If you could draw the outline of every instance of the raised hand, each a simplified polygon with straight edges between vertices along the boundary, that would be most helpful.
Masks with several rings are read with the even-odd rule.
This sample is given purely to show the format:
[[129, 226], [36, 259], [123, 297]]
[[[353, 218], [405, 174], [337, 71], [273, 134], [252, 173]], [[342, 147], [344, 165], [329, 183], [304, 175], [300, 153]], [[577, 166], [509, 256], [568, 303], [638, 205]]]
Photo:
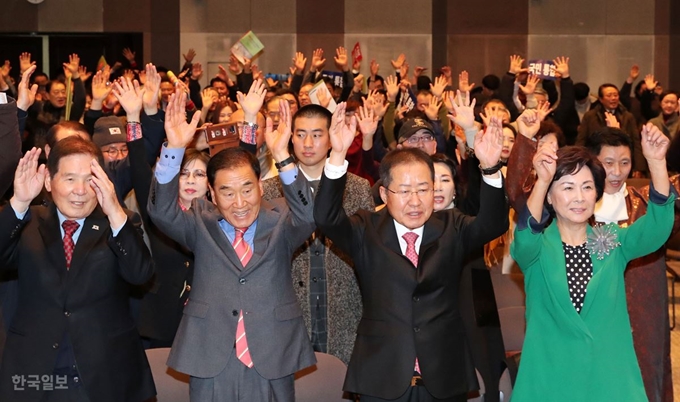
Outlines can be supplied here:
[[210, 88], [212, 87], [207, 87], [202, 90], [201, 95], [202, 100], [203, 110], [208, 110], [217, 102], [218, 98], [218, 96], [214, 89]]
[[439, 110], [440, 109], [442, 105], [442, 101], [439, 99], [435, 97], [431, 97], [430, 101], [428, 105], [425, 109], [425, 113], [430, 120], [438, 120], [438, 116]]
[[365, 98], [362, 98], [364, 102], [362, 106], [358, 109], [358, 114], [355, 114], [357, 122], [357, 126], [364, 137], [368, 136], [372, 137], [376, 131], [378, 123], [379, 117], [375, 115], [373, 108], [369, 101]]
[[550, 142], [545, 142], [538, 148], [533, 160], [533, 166], [537, 176], [537, 180], [545, 184], [549, 184], [552, 180], [555, 174], [557, 157], [556, 153], [557, 149], [554, 143]]
[[401, 79], [404, 81], [408, 81], [408, 77], [409, 65], [407, 62], [404, 62], [401, 66], [399, 70]]
[[90, 185], [93, 189], [103, 213], [106, 215], [109, 220], [111, 227], [118, 227], [122, 226], [127, 218], [125, 213], [118, 201], [113, 183], [109, 179], [107, 175], [94, 157], [91, 162], [91, 171], [93, 175], [90, 181]]
[[435, 78], [434, 84], [430, 83], [430, 88], [432, 95], [438, 99], [440, 99], [448, 83], [446, 79], [443, 75], [440, 76]]
[[144, 86], [143, 102], [143, 106], [146, 114], [149, 116], [155, 115], [158, 111], [158, 103], [161, 79], [160, 75], [157, 72], [155, 65], [148, 63], [145, 68], [146, 74], [146, 82]]
[[354, 78], [353, 83], [354, 81], [354, 86], [352, 92], [357, 93], [361, 93], [362, 91], [363, 86], [364, 78], [363, 74], [359, 74]]
[[370, 73], [372, 80], [378, 75], [379, 69], [379, 64], [373, 59], [370, 64]]
[[69, 63], [63, 63], [64, 72], [67, 77], [71, 76], [74, 80], [80, 78], [79, 71], [79, 62], [80, 60], [78, 55], [75, 53], [69, 56]]
[[605, 119], [607, 127], [620, 128], [620, 124], [617, 119], [615, 115], [608, 112], [605, 112]]
[[653, 91], [656, 87], [658, 83], [655, 79], [654, 75], [652, 74], [647, 74], [645, 77], [644, 81], [646, 85], [648, 91]]
[[294, 72], [292, 73], [301, 75], [304, 71], [306, 66], [307, 60], [303, 53], [299, 52], [296, 52], [296, 53], [292, 60], [293, 62]]
[[529, 95], [534, 93], [537, 85], [540, 81], [540, 80], [537, 75], [531, 74], [527, 76], [527, 81], [525, 85], [519, 85], [519, 87], [522, 91], [524, 94]]
[[336, 157], [342, 156], [342, 160], [338, 163], [331, 163], [334, 165], [341, 165], [343, 162], [346, 154], [352, 143], [353, 143], [356, 132], [357, 122], [356, 116], [352, 116], [349, 127], [345, 122], [346, 103], [342, 102], [337, 107], [333, 115], [329, 131], [332, 149], [332, 153], [336, 153]]
[[484, 169], [495, 166], [499, 162], [503, 146], [502, 121], [500, 117], [494, 116], [491, 119], [489, 124], [484, 131], [480, 131], [475, 135], [474, 146], [475, 154], [480, 163], [480, 167]]
[[336, 55], [334, 58], [337, 67], [342, 71], [347, 71], [349, 70], [348, 63], [348, 58], [346, 49], [344, 47], [340, 47], [336, 49]]
[[88, 72], [86, 67], [81, 65], [80, 67], [79, 65], [79, 75], [82, 81], [86, 81], [92, 76], [92, 72]]
[[459, 74], [458, 83], [458, 87], [459, 91], [465, 93], [465, 92], [469, 92], [474, 88], [475, 84], [475, 83], [470, 84], [469, 81], [469, 76], [468, 71], [464, 70]]
[[255, 80], [259, 80], [257, 79], [263, 80], [264, 77], [264, 73], [260, 70], [258, 65], [254, 64], [252, 64], [251, 69], [254, 81]]
[[328, 92], [324, 90], [320, 90], [317, 92], [317, 96], [320, 106], [321, 106], [325, 108], [328, 108], [329, 104], [330, 104], [331, 98]]
[[140, 87], [138, 80], [131, 81], [129, 78], [122, 78], [113, 84], [113, 93], [126, 112], [128, 122], [140, 122], [140, 115], [143, 104], [144, 89]]
[[187, 123], [185, 114], [187, 94], [181, 88], [177, 87], [174, 93], [170, 96], [166, 110], [165, 121], [164, 126], [166, 133], [168, 148], [184, 148], [193, 140], [197, 125], [200, 119], [200, 113], [194, 113], [191, 123]]
[[521, 56], [517, 55], [511, 55], [510, 60], [509, 73], [516, 75], [517, 74], [528, 71], [528, 68], [523, 68], [524, 59]]
[[5, 60], [4, 64], [1, 66], [0, 67], [0, 75], [4, 78], [10, 77], [9, 76], [9, 74], [11, 70], [11, 64], [9, 60]]
[[199, 80], [203, 74], [203, 71], [201, 63], [196, 63], [192, 64], [191, 71], [191, 79], [194, 80]]
[[128, 60], [131, 65], [135, 63], [135, 61], [136, 53], [131, 50], [130, 48], [124, 48], [122, 52], [123, 56]]
[[313, 51], [312, 57], [311, 70], [314, 71], [318, 72], [322, 71], [325, 65], [326, 61], [326, 59], [322, 56], [324, 56], [324, 52], [322, 48], [318, 48]]
[[389, 102], [395, 102], [397, 96], [399, 92], [399, 85], [395, 76], [391, 75], [386, 78], [385, 83], [385, 88], [387, 96]]
[[451, 103], [455, 114], [449, 114], [448, 117], [451, 121], [465, 130], [470, 129], [474, 127], [474, 107], [476, 103], [476, 99], [473, 99], [471, 103], [469, 93], [462, 93], [458, 89], [455, 99], [451, 95], [449, 99]]
[[627, 82], [631, 84], [638, 78], [640, 73], [640, 69], [638, 65], [636, 64], [634, 64], [631, 68]]
[[455, 114], [455, 110], [453, 108], [453, 104], [454, 92], [452, 91], [445, 91], [442, 95], [443, 104], [445, 108], [446, 108], [448, 113], [452, 115]]
[[539, 120], [540, 122], [544, 121], [547, 116], [551, 112], [550, 103], [546, 101], [538, 105], [536, 109], [535, 109], [538, 115]]
[[241, 91], [237, 92], [237, 96], [238, 102], [244, 112], [244, 119], [248, 122], [256, 123], [257, 119], [257, 114], [263, 105], [266, 92], [265, 86], [261, 79], [258, 79], [253, 82], [246, 96]]
[[183, 54], [183, 58], [185, 59], [185, 62], [191, 64], [196, 55], [196, 53], [194, 49], [192, 48], [190, 48], [186, 54]]
[[418, 77], [424, 73], [427, 69], [426, 67], [418, 66], [417, 65], [414, 69], [414, 76], [417, 77]]
[[450, 67], [451, 66], [443, 66], [440, 70], [442, 75], [446, 78], [447, 82], [448, 85], [452, 85], [452, 71]]
[[531, 109], [525, 109], [523, 113], [519, 116], [517, 120], [519, 133], [530, 139], [534, 138], [538, 132], [540, 128], [540, 123], [541, 121], [539, 113], [535, 110]]
[[111, 91], [113, 87], [108, 82], [108, 74], [103, 71], [98, 71], [93, 77], [91, 86], [92, 88], [92, 102], [90, 108], [93, 110], [101, 110], [104, 101], [107, 97]]
[[29, 151], [20, 159], [15, 172], [14, 181], [13, 196], [10, 201], [10, 203], [15, 211], [21, 213], [27, 210], [32, 200], [39, 195], [44, 185], [47, 172], [46, 168], [44, 164], [38, 167], [38, 159], [42, 149], [34, 147]]
[[569, 57], [558, 57], [553, 60], [553, 62], [555, 66], [555, 72], [562, 78], [568, 78], [570, 74], [569, 71]]
[[397, 60], [391, 60], [391, 63], [392, 65], [395, 70], [400, 70], [404, 63], [406, 59], [406, 58], [405, 54], [401, 53], [397, 58]]
[[641, 142], [642, 152], [645, 158], [648, 162], [655, 161], [664, 162], [665, 165], [666, 154], [671, 141], [665, 136], [661, 130], [652, 123], [648, 123], [643, 126], [641, 133]]
[[35, 61], [31, 61], [31, 53], [25, 52], [24, 52], [20, 54], [19, 59], [20, 73], [23, 74], [27, 69], [36, 64]]
[[[243, 69], [242, 65], [239, 61], [234, 55], [230, 55], [229, 66], [229, 70], [235, 77], [242, 73]], [[217, 76], [226, 81], [227, 77], [226, 71], [220, 64], [220, 72]]]
[[280, 162], [286, 159], [290, 156], [288, 149], [288, 145], [292, 134], [292, 118], [289, 103], [283, 99], [279, 99], [279, 105], [280, 119], [276, 130], [273, 129], [273, 121], [271, 117], [267, 117], [266, 120], [265, 139], [267, 146], [276, 162]]
[[32, 106], [35, 101], [36, 94], [38, 89], [38, 85], [34, 84], [29, 88], [30, 77], [35, 71], [37, 67], [35, 65], [31, 65], [27, 70], [22, 73], [22, 78], [19, 84], [17, 89], [18, 93], [17, 98], [17, 108], [21, 110], [26, 111]]

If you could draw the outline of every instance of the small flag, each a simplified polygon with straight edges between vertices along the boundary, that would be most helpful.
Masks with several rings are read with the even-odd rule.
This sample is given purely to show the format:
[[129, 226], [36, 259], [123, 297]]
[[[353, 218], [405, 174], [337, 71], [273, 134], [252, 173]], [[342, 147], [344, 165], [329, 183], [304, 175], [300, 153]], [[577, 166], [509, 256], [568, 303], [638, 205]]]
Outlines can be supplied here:
[[97, 66], [97, 71], [103, 71], [106, 66], [108, 66], [108, 64], [104, 56], [102, 55], [99, 60]]
[[99, 230], [99, 226], [97, 225], [93, 225], [92, 228], [94, 230]]
[[352, 51], [352, 54], [353, 64], [357, 62], [361, 62], [363, 58], [362, 56], [361, 49], [359, 42], [357, 42], [354, 47]]

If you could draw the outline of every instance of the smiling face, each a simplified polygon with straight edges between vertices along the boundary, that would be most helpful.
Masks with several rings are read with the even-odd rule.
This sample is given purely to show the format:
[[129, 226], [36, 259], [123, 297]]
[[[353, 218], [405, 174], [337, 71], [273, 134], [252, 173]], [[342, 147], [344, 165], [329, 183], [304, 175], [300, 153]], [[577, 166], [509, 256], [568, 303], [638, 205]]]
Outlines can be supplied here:
[[558, 221], [564, 224], [580, 224], [587, 223], [588, 219], [593, 215], [597, 197], [597, 192], [591, 169], [584, 165], [577, 173], [563, 176], [558, 180], [553, 182], [547, 195], [547, 201], [553, 208]]
[[614, 146], [603, 145], [597, 157], [604, 167], [606, 174], [604, 191], [609, 194], [613, 194], [619, 191], [630, 173], [632, 167], [631, 152], [629, 147], [624, 145]]
[[455, 185], [452, 173], [448, 166], [444, 163], [434, 163], [435, 174], [434, 185], [434, 210], [438, 211], [452, 207], [452, 203], [455, 196]]
[[244, 164], [231, 168], [218, 170], [215, 175], [214, 185], [210, 190], [213, 201], [224, 218], [227, 222], [236, 228], [245, 228], [250, 226], [256, 219], [258, 215], [261, 203], [263, 190], [261, 182], [257, 178], [255, 173], [249, 165]]
[[202, 160], [194, 159], [186, 164], [180, 171], [179, 186], [179, 199], [184, 207], [189, 208], [193, 199], [206, 196], [208, 190], [207, 171], [207, 166]]
[[619, 90], [615, 87], [604, 87], [601, 91], [601, 96], [599, 99], [602, 104], [605, 108], [609, 110], [613, 110], [617, 108], [620, 102], [619, 97]]
[[661, 101], [661, 107], [664, 115], [668, 116], [678, 111], [678, 96], [672, 93], [668, 93], [670, 94], [665, 95]]
[[83, 219], [90, 215], [97, 205], [97, 197], [90, 183], [92, 177], [91, 166], [91, 162], [94, 157], [88, 154], [74, 154], [62, 157], [59, 162], [57, 171], [52, 178], [48, 173], [45, 182], [45, 187], [47, 191], [51, 193], [53, 201], [60, 212], [69, 220]]
[[[393, 219], [410, 230], [418, 228], [424, 225], [431, 215], [434, 209], [434, 202], [432, 173], [426, 163], [416, 162], [407, 162], [392, 167], [390, 174], [392, 179], [387, 188], [380, 187], [381, 197]], [[400, 192], [404, 192], [405, 196], [401, 196]], [[422, 195], [417, 194], [420, 189]]]
[[59, 82], [54, 82], [51, 86], [48, 94], [48, 98], [51, 104], [56, 108], [60, 108], [65, 106], [66, 102], [66, 87], [63, 83]]

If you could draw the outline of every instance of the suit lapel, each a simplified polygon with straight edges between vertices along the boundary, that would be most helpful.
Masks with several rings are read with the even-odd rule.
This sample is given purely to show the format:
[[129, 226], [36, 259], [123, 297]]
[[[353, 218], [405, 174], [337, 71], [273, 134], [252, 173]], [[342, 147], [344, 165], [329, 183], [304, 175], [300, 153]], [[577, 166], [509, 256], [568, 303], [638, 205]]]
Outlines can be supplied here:
[[110, 225], [108, 219], [98, 205], [93, 212], [85, 220], [76, 244], [74, 250], [69, 271], [69, 282], [81, 271], [89, 253], [104, 235], [110, 234]]
[[38, 229], [48, 256], [52, 263], [51, 266], [55, 269], [58, 276], [62, 279], [66, 272], [66, 265], [65, 256], [59, 223], [59, 219], [57, 214], [55, 205], [51, 204], [46, 208], [41, 210], [39, 217], [39, 222]]
[[224, 265], [228, 265], [229, 269], [238, 275], [240, 272], [241, 263], [231, 243], [222, 229], [219, 224], [219, 220], [223, 219], [220, 215], [214, 214], [214, 218], [209, 219], [206, 223], [206, 227], [211, 236], [214, 240], [218, 247], [228, 259], [230, 263]]
[[385, 246], [397, 254], [403, 256], [397, 235], [393, 219], [386, 209], [388, 208], [384, 208], [378, 212], [378, 225], [377, 223], [378, 238], [383, 239]]
[[272, 230], [276, 225], [279, 219], [280, 214], [273, 210], [268, 202], [263, 201], [261, 207], [258, 217], [257, 223], [257, 227], [254, 239], [254, 244], [253, 255], [244, 269], [250, 269], [258, 264], [267, 249], [270, 240], [272, 235]]

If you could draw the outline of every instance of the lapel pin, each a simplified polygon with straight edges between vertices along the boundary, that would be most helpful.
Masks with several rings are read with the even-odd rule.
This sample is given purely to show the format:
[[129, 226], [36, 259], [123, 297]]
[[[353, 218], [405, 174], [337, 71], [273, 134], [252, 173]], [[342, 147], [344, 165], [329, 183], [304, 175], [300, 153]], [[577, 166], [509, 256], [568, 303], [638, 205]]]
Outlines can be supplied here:
[[93, 225], [92, 228], [94, 230], [99, 230], [99, 226], [97, 225]]

